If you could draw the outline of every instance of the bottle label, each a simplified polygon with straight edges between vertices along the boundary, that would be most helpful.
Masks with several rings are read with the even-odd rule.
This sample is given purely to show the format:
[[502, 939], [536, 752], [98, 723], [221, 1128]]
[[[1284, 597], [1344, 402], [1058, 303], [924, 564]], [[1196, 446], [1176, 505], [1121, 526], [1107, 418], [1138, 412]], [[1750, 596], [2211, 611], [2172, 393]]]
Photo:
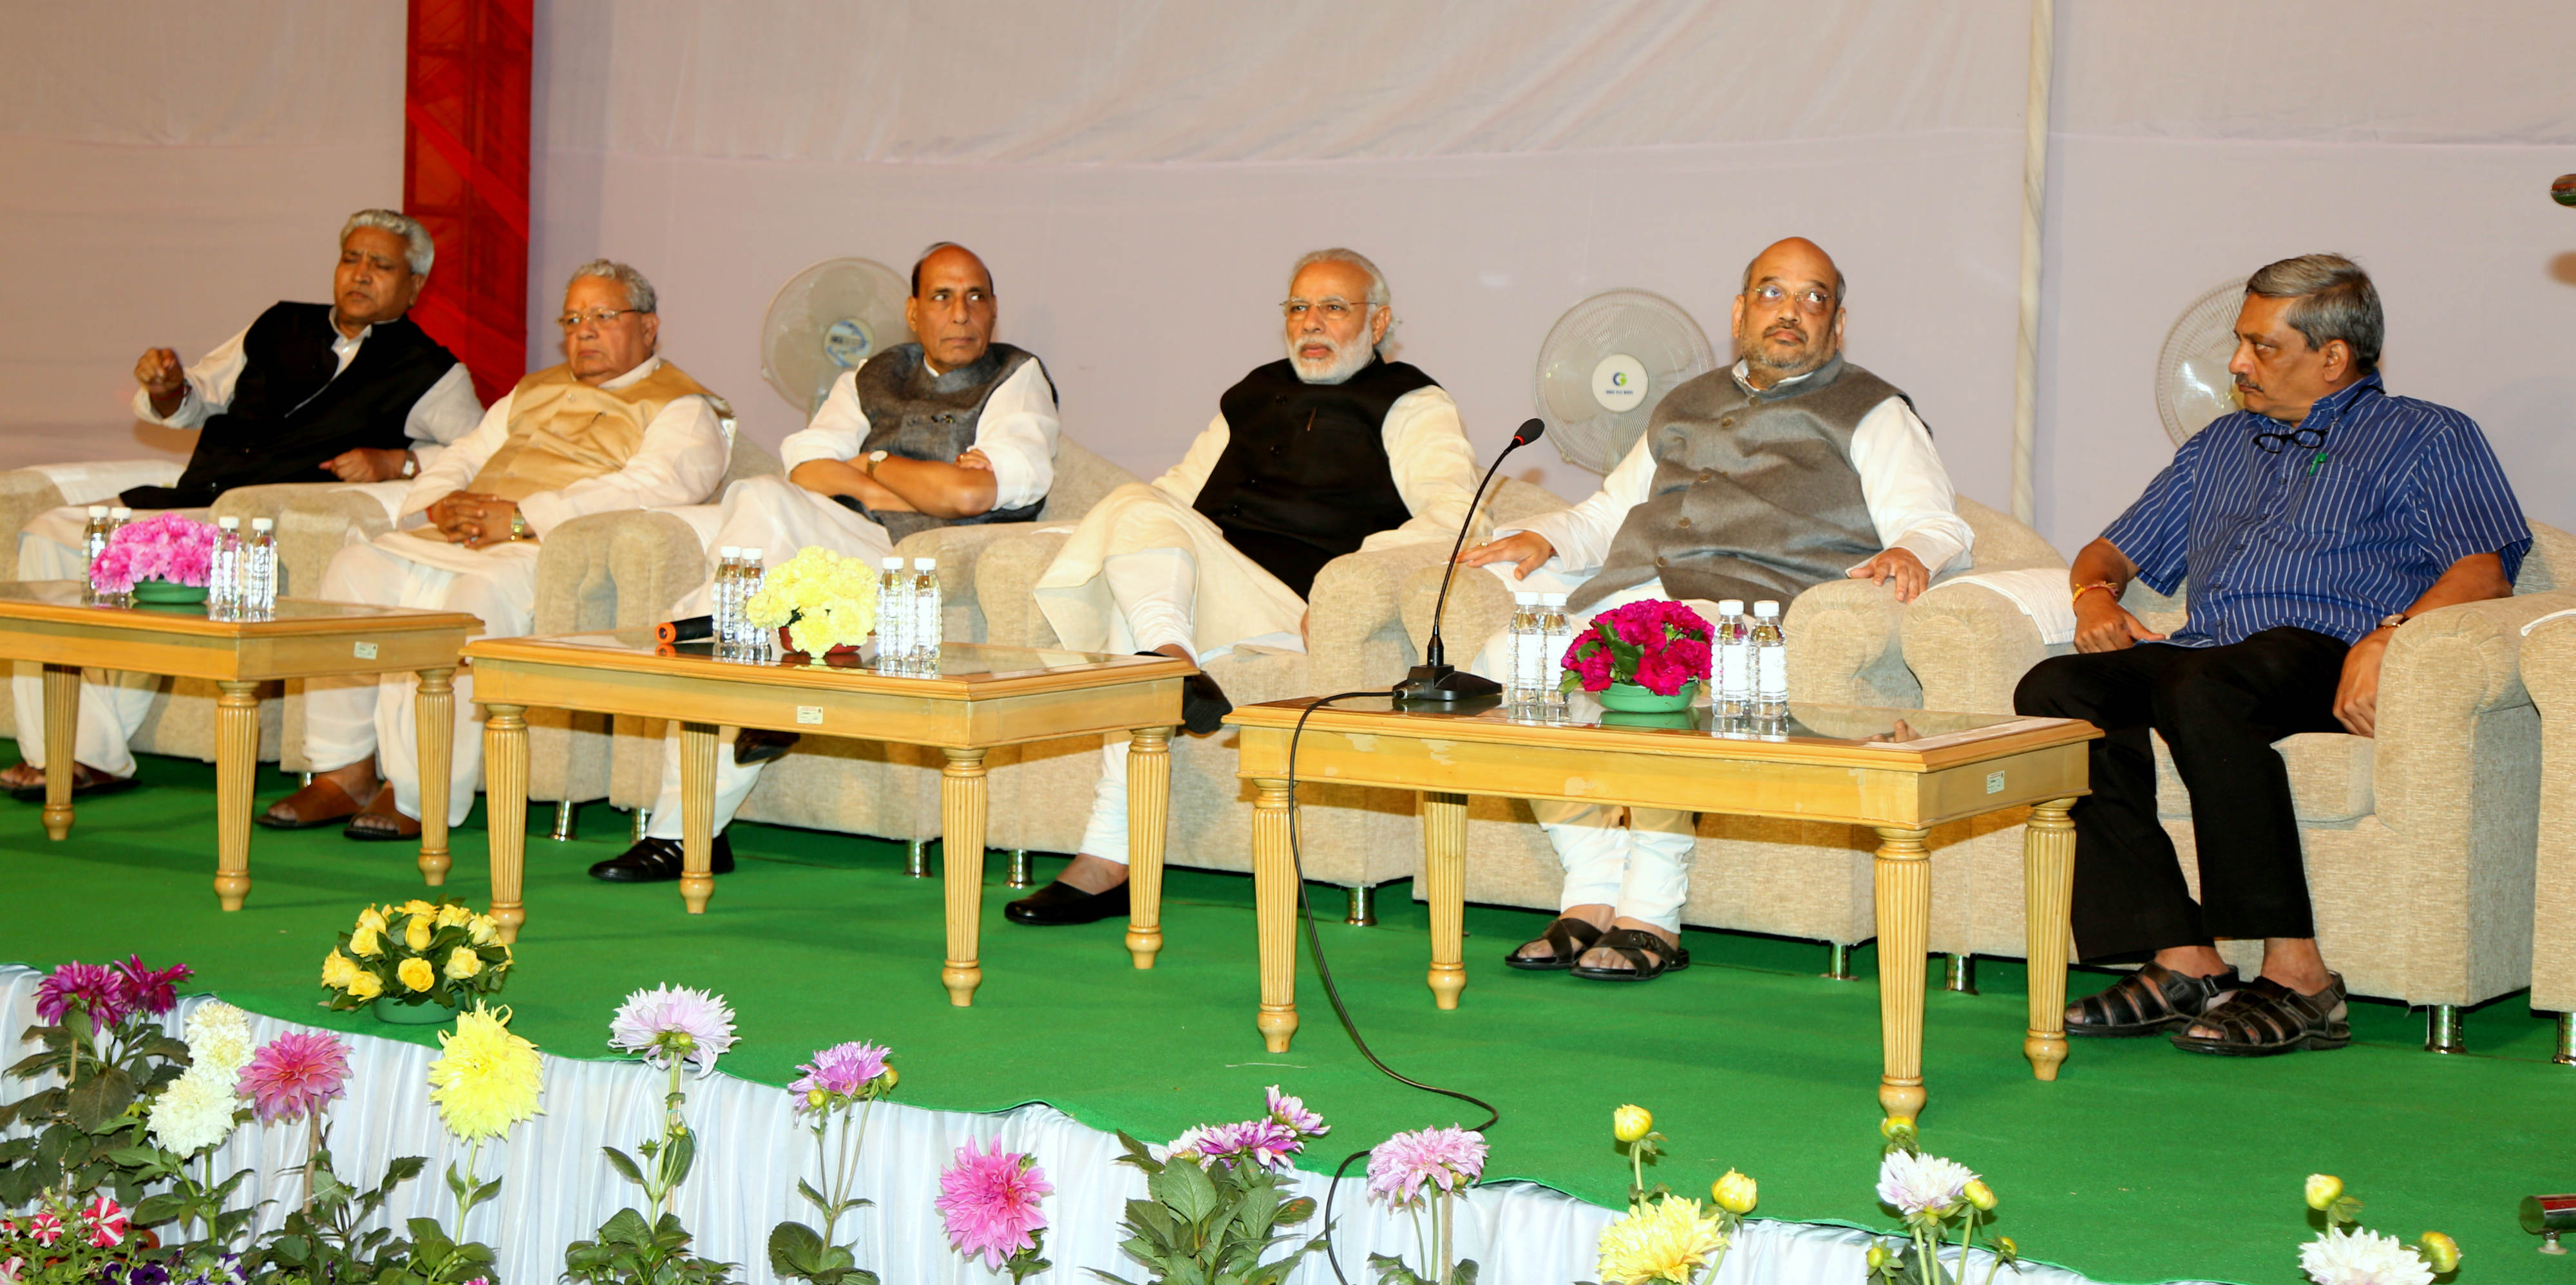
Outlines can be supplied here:
[[1759, 694], [1767, 698], [1785, 698], [1787, 688], [1785, 647], [1767, 647], [1759, 649]]
[[1722, 644], [1717, 650], [1718, 685], [1721, 695], [1740, 698], [1750, 693], [1751, 679], [1747, 644], [1739, 640]]

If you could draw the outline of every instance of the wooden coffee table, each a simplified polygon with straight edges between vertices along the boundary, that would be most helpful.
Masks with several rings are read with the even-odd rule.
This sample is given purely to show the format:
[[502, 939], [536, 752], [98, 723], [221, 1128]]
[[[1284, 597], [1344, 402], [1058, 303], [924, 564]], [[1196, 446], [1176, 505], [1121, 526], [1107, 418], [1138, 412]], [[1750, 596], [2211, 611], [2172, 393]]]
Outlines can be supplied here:
[[248, 854], [253, 787], [258, 757], [257, 685], [283, 679], [418, 673], [418, 747], [424, 814], [419, 867], [428, 886], [440, 886], [450, 865], [446, 819], [452, 732], [452, 680], [459, 650], [484, 625], [473, 615], [281, 598], [267, 621], [213, 621], [201, 606], [115, 608], [85, 605], [80, 581], [0, 581], [0, 658], [43, 663], [47, 765], [43, 822], [51, 839], [65, 839], [73, 826], [72, 773], [60, 768], [73, 761], [83, 666], [213, 680], [217, 685], [218, 866], [214, 887], [224, 911], [239, 910], [249, 889]]
[[977, 955], [987, 806], [984, 758], [994, 746], [1124, 731], [1134, 736], [1128, 760], [1131, 918], [1125, 942], [1137, 969], [1151, 968], [1161, 945], [1159, 894], [1169, 787], [1168, 736], [1181, 717], [1181, 680], [1194, 670], [1176, 659], [963, 643], [944, 644], [940, 676], [890, 676], [839, 658], [753, 663], [719, 660], [702, 643], [668, 648], [641, 630], [479, 641], [466, 650], [476, 674], [475, 698], [486, 706], [486, 788], [492, 869], [492, 914], [509, 942], [527, 918], [522, 898], [527, 751], [524, 710], [535, 705], [681, 720], [684, 856], [680, 893], [689, 914], [703, 913], [714, 887], [710, 867], [717, 730], [724, 725], [939, 747], [945, 755], [942, 800], [947, 956], [941, 977], [954, 1005], [968, 1006], [982, 977]]
[[[1314, 711], [1297, 743], [1296, 779], [1420, 790], [1432, 941], [1429, 984], [1439, 1008], [1454, 1008], [1466, 982], [1461, 950], [1467, 795], [1476, 794], [1853, 823], [1877, 830], [1876, 897], [1884, 1066], [1878, 1098], [1888, 1115], [1914, 1116], [1926, 1100], [1920, 1069], [1930, 893], [1925, 834], [1932, 826], [2020, 805], [2035, 805], [2026, 833], [2030, 1018], [2023, 1047], [2038, 1079], [2053, 1080], [2067, 1048], [2062, 1026], [2073, 837], [2066, 809], [2087, 790], [2086, 746], [2100, 731], [2082, 721], [1803, 705], [1768, 740], [1745, 723], [1713, 728], [1706, 705], [1676, 716], [1607, 713], [1578, 693], [1564, 723], [1517, 720], [1499, 706], [1463, 713], [1398, 708], [1385, 696], [1346, 701]], [[1241, 728], [1239, 773], [1258, 789], [1253, 833], [1261, 980], [1257, 1025], [1272, 1052], [1284, 1052], [1298, 1024], [1294, 1001], [1296, 883], [1289, 848], [1289, 742], [1306, 700], [1241, 707], [1226, 719]]]

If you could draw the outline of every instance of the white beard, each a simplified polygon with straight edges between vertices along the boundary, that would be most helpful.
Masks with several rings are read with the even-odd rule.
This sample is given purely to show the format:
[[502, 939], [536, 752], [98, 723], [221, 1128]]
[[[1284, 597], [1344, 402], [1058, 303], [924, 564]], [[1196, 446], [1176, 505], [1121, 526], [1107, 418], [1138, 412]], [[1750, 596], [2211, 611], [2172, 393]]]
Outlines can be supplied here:
[[[1316, 339], [1291, 338], [1287, 343], [1287, 355], [1299, 380], [1310, 384], [1335, 385], [1345, 382], [1368, 365], [1375, 355], [1374, 347], [1363, 335], [1346, 345], [1336, 344], [1328, 338]], [[1322, 342], [1332, 347], [1332, 355], [1321, 361], [1312, 361], [1301, 356], [1297, 350], [1311, 342]]]

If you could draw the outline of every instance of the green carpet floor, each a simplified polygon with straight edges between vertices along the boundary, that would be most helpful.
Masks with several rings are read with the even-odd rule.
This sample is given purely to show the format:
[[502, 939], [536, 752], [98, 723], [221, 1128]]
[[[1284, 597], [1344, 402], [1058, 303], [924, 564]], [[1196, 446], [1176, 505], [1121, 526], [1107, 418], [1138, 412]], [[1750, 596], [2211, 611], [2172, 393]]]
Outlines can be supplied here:
[[[532, 834], [518, 973], [505, 993], [518, 1029], [557, 1056], [601, 1056], [610, 1011], [631, 988], [665, 981], [716, 989], [735, 1005], [742, 1039], [725, 1070], [776, 1084], [815, 1046], [861, 1037], [892, 1045], [910, 1105], [985, 1112], [1043, 1100], [1090, 1124], [1160, 1140], [1193, 1123], [1248, 1116], [1272, 1081], [1301, 1093], [1336, 1125], [1320, 1167], [1397, 1129], [1462, 1122], [1460, 1105], [1394, 1084], [1368, 1067], [1335, 1023], [1307, 961], [1295, 1051], [1267, 1055], [1252, 1024], [1257, 995], [1249, 879], [1178, 870], [1166, 882], [1166, 949], [1150, 974], [1130, 968], [1117, 923], [1035, 932], [1002, 921], [1001, 854], [988, 863], [982, 989], [972, 1009], [952, 1009], [939, 986], [941, 882], [904, 877], [899, 845], [762, 826], [736, 827], [740, 871], [722, 879], [705, 918], [684, 917], [674, 888], [602, 886], [582, 870], [625, 845], [626, 816], [594, 803], [569, 844]], [[2468, 1253], [2463, 1282], [2576, 1281], [2569, 1260], [2541, 1258], [2513, 1221], [2519, 1196], [2576, 1187], [2566, 1124], [2576, 1073], [2549, 1064], [2550, 1026], [2512, 996], [2468, 1015], [2466, 1058], [2421, 1053], [2422, 1019], [2394, 1005], [2359, 1005], [2352, 1049], [2246, 1063], [2184, 1056], [2157, 1041], [2079, 1043], [2057, 1084], [2033, 1082], [2019, 1051], [2024, 1012], [2019, 967], [1984, 961], [1979, 996], [1932, 992], [1926, 1021], [1927, 1145], [1984, 1172], [2003, 1199], [1999, 1225], [2032, 1255], [2110, 1282], [2205, 1278], [2258, 1285], [2297, 1281], [2296, 1246], [2311, 1234], [2299, 1187], [2312, 1170], [2342, 1175], [2379, 1231], [2448, 1230]], [[1492, 1100], [1501, 1110], [1488, 1176], [1531, 1178], [1601, 1204], [1619, 1201], [1627, 1175], [1607, 1133], [1614, 1105], [1647, 1104], [1672, 1143], [1655, 1177], [1693, 1192], [1732, 1165], [1760, 1179], [1763, 1216], [1886, 1228], [1893, 1220], [1874, 1203], [1879, 1049], [1875, 986], [1821, 980], [1822, 946], [1731, 934], [1690, 933], [1696, 967], [1643, 987], [1614, 987], [1504, 969], [1498, 956], [1543, 926], [1541, 914], [1470, 907], [1467, 988], [1460, 1011], [1437, 1013], [1424, 986], [1425, 916], [1396, 886], [1375, 929], [1325, 926], [1326, 951], [1361, 1030], [1397, 1069]], [[127, 954], [193, 965], [200, 987], [256, 1011], [347, 1031], [432, 1042], [431, 1032], [318, 1009], [318, 962], [361, 903], [420, 895], [412, 848], [348, 843], [334, 831], [254, 834], [250, 904], [226, 916], [212, 898], [213, 769], [199, 763], [147, 758], [142, 789], [85, 805], [69, 842], [46, 842], [33, 805], [0, 812], [8, 913], [0, 922], [0, 960], [42, 965]], [[451, 895], [487, 904], [480, 811], [459, 834]], [[260, 777], [261, 806], [292, 786], [271, 770]], [[2109, 979], [2079, 971], [2079, 993]]]

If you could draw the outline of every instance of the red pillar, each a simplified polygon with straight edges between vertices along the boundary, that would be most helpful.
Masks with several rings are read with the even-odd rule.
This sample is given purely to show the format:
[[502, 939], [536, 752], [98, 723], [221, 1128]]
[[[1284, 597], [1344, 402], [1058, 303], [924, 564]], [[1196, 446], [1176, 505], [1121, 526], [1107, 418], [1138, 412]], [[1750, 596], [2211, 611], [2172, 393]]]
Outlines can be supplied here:
[[464, 361], [486, 405], [513, 386], [526, 370], [526, 325], [532, 0], [410, 0], [407, 61], [404, 211], [426, 225], [438, 247], [430, 286], [411, 313], [415, 321]]

